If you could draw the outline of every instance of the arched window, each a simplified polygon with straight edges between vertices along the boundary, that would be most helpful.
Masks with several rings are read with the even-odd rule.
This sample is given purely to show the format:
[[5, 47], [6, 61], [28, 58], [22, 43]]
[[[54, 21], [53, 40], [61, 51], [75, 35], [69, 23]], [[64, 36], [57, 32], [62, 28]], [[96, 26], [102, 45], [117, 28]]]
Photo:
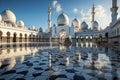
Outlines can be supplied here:
[[16, 40], [17, 34], [15, 32], [13, 35], [13, 42], [14, 42], [18, 41]]
[[25, 42], [27, 42], [27, 34], [25, 34]]
[[29, 41], [31, 41], [32, 37], [30, 33], [29, 37]]
[[22, 33], [20, 33], [20, 42], [22, 42]]

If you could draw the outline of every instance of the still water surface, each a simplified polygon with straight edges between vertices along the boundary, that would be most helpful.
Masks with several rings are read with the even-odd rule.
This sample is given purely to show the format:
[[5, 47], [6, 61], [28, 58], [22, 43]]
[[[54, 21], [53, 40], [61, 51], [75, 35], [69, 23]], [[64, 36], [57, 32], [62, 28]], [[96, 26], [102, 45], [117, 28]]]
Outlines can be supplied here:
[[37, 43], [26, 44], [2, 45], [0, 47], [0, 80], [2, 79], [5, 80], [115, 80], [120, 79], [120, 55], [119, 48], [117, 47], [101, 47], [94, 43], [89, 43], [85, 42], [87, 43], [80, 43], [79, 45], [77, 42], [75, 46], [69, 45], [71, 46], [58, 45], [50, 43], [51, 44]]

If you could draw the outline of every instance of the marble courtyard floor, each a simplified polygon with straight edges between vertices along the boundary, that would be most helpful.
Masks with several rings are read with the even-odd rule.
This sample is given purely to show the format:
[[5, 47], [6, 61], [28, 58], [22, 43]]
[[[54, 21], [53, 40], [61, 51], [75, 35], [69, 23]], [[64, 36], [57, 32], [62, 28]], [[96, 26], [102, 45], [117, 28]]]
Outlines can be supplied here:
[[10, 45], [6, 45], [0, 46], [0, 80], [120, 80], [120, 53], [118, 49], [119, 48], [109, 47], [101, 47], [94, 43], [81, 43], [73, 46], [69, 46], [50, 44], [40, 44], [34, 43], [36, 44], [30, 44]]

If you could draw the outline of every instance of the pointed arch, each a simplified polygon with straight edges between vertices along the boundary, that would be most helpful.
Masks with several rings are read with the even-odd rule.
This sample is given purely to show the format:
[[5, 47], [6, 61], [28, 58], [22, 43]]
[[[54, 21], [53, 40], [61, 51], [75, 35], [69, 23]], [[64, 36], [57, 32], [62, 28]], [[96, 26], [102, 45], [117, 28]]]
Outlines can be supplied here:
[[8, 32], [6, 33], [7, 37], [7, 42], [10, 42], [10, 32]]
[[25, 42], [27, 42], [27, 34], [25, 34]]
[[20, 42], [22, 42], [22, 36], [23, 36], [21, 32], [20, 34]]
[[17, 34], [18, 33], [14, 32], [13, 37], [13, 42], [17, 42]]

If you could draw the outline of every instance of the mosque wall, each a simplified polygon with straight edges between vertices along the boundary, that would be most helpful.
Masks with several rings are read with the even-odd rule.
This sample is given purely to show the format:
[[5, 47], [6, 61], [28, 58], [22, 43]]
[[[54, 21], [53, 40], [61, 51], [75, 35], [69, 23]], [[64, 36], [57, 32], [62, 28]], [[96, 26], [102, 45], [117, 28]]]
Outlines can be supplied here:
[[41, 27], [38, 31], [35, 27], [36, 26], [32, 26], [29, 28], [27, 28], [22, 20], [20, 20], [16, 22], [16, 17], [15, 15], [11, 10], [7, 9], [3, 11], [0, 15], [0, 43], [4, 43], [8, 42], [6, 43], [17, 42], [36, 42], [40, 41], [41, 37], [42, 39], [41, 35], [43, 35], [42, 29]]
[[[69, 26], [69, 18], [64, 12], [58, 16], [57, 22], [58, 26], [51, 27], [51, 32], [42, 32], [42, 29], [38, 30], [35, 29], [35, 26], [30, 27], [29, 29], [25, 27], [24, 22], [21, 20], [16, 23], [16, 17], [14, 13], [8, 9], [4, 11], [0, 14], [0, 43], [9, 42], [7, 43], [14, 42], [43, 42], [47, 42], [51, 39], [49, 38], [58, 38], [58, 40], [61, 36], [60, 35], [61, 31], [64, 31], [65, 33], [65, 37], [67, 38], [71, 38], [69, 37], [76, 39], [84, 39], [84, 40], [88, 39], [92, 39], [96, 40], [100, 42], [113, 42], [120, 43], [120, 19], [119, 19], [113, 24], [110, 27], [103, 30], [99, 30], [100, 27], [99, 26], [98, 22], [97, 22], [93, 20], [92, 27], [94, 29], [88, 28], [88, 24], [84, 21], [83, 21], [80, 26], [80, 22], [79, 19], [75, 18], [72, 22], [72, 26]], [[111, 17], [113, 18], [114, 16], [118, 16], [116, 15], [115, 15]], [[93, 7], [92, 9], [94, 9], [94, 4]], [[50, 15], [47, 16], [51, 17]], [[116, 7], [117, 9], [117, 4]], [[114, 5], [113, 8], [114, 10]], [[5, 17], [8, 16], [7, 18]], [[77, 26], [77, 31], [76, 29]], [[112, 12], [114, 12], [113, 10]], [[56, 41], [58, 41], [57, 39]]]
[[20, 28], [22, 29], [18, 28], [12, 27], [1, 26], [0, 24], [0, 41], [1, 43], [8, 42], [35, 42], [39, 41], [40, 37], [41, 39], [41, 33], [40, 35], [39, 31], [35, 31], [24, 29]]
[[109, 32], [109, 36], [110, 34], [109, 38], [109, 42], [116, 43], [120, 43], [120, 19], [118, 19], [115, 23], [111, 25], [111, 30]]

